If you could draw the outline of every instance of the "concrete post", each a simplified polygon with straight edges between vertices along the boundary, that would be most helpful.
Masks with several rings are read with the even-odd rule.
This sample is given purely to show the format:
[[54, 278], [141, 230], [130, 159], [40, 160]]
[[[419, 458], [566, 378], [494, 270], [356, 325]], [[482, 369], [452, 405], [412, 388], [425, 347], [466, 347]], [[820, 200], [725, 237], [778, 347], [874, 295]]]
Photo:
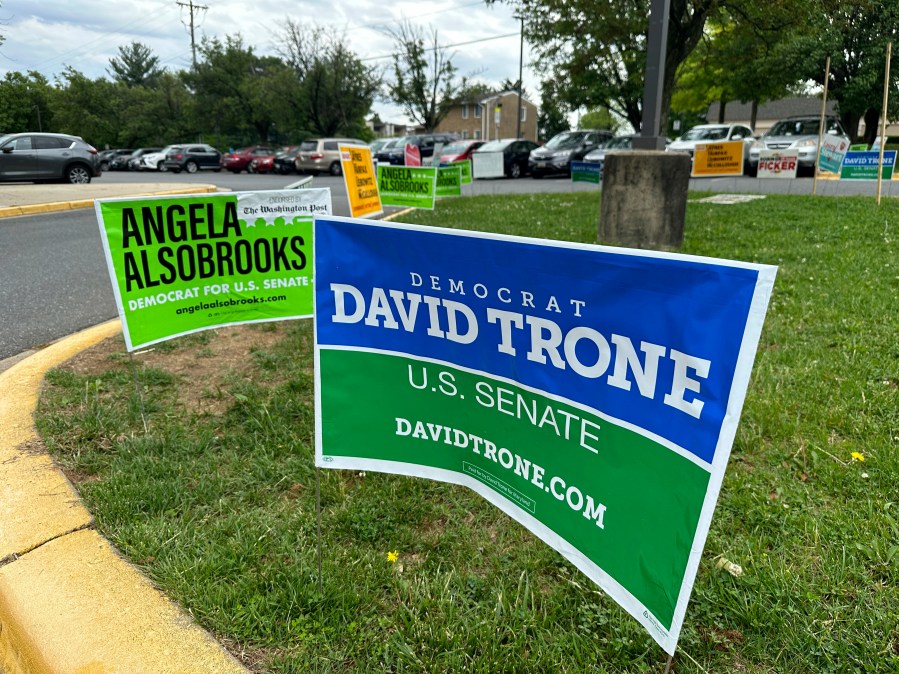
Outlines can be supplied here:
[[682, 243], [691, 164], [690, 156], [686, 153], [657, 151], [613, 151], [604, 156], [601, 205], [598, 232], [600, 242], [645, 249], [670, 250], [679, 248]]

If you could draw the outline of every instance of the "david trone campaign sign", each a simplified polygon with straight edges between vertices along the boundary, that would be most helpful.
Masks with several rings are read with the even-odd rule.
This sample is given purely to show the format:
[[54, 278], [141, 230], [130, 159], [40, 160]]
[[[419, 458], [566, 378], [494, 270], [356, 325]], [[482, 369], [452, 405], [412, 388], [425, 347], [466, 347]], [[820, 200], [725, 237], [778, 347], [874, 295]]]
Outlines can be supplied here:
[[321, 216], [314, 221], [316, 368], [316, 464], [321, 467], [379, 471], [429, 478], [469, 486], [566, 557], [635, 617], [668, 653], [674, 652], [737, 426], [776, 269], [765, 265]]

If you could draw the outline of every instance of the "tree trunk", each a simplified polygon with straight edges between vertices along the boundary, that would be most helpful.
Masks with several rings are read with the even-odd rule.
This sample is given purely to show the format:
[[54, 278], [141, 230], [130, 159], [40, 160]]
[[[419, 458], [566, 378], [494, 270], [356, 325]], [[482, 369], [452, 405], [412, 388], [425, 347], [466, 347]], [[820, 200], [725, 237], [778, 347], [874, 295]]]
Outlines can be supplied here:
[[[875, 139], [880, 134], [880, 111], [876, 108], [870, 108], [864, 113], [865, 127], [865, 131], [863, 139], [868, 146], [872, 145]], [[882, 145], [886, 145], [885, 140]]]
[[727, 102], [723, 96], [719, 102], [718, 120], [717, 120], [719, 124], [723, 124], [725, 121], [725, 116], [726, 106]]
[[756, 125], [758, 112], [758, 101], [753, 99], [751, 106], [751, 111], [750, 128], [755, 132]]

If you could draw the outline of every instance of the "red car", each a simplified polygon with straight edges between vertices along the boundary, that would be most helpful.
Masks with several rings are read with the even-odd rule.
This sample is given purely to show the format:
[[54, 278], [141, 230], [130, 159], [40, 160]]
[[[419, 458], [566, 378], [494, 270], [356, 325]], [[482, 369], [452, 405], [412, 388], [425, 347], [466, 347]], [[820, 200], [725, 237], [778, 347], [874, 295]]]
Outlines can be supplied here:
[[276, 150], [270, 147], [264, 146], [250, 146], [252, 147], [242, 148], [226, 153], [223, 158], [223, 164], [224, 168], [236, 174], [244, 170], [249, 170], [250, 163], [255, 159], [259, 159], [268, 156], [274, 157]]
[[439, 158], [439, 164], [446, 164], [471, 158], [471, 153], [483, 145], [486, 142], [482, 140], [458, 140], [447, 145], [440, 151]]

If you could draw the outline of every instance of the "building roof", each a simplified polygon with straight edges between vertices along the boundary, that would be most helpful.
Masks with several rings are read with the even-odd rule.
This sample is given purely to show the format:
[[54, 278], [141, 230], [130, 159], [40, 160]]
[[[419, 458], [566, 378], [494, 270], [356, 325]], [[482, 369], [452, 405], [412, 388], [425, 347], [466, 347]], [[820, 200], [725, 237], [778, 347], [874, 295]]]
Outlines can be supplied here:
[[[822, 99], [817, 97], [809, 97], [794, 96], [760, 104], [756, 115], [757, 119], [771, 119], [776, 120], [791, 116], [820, 114]], [[751, 119], [752, 103], [743, 103], [732, 100], [725, 105], [725, 123]], [[713, 102], [709, 107], [707, 114], [707, 120], [718, 120], [720, 102]], [[827, 114], [837, 114], [837, 103], [832, 99], [827, 102], [826, 110]]]

